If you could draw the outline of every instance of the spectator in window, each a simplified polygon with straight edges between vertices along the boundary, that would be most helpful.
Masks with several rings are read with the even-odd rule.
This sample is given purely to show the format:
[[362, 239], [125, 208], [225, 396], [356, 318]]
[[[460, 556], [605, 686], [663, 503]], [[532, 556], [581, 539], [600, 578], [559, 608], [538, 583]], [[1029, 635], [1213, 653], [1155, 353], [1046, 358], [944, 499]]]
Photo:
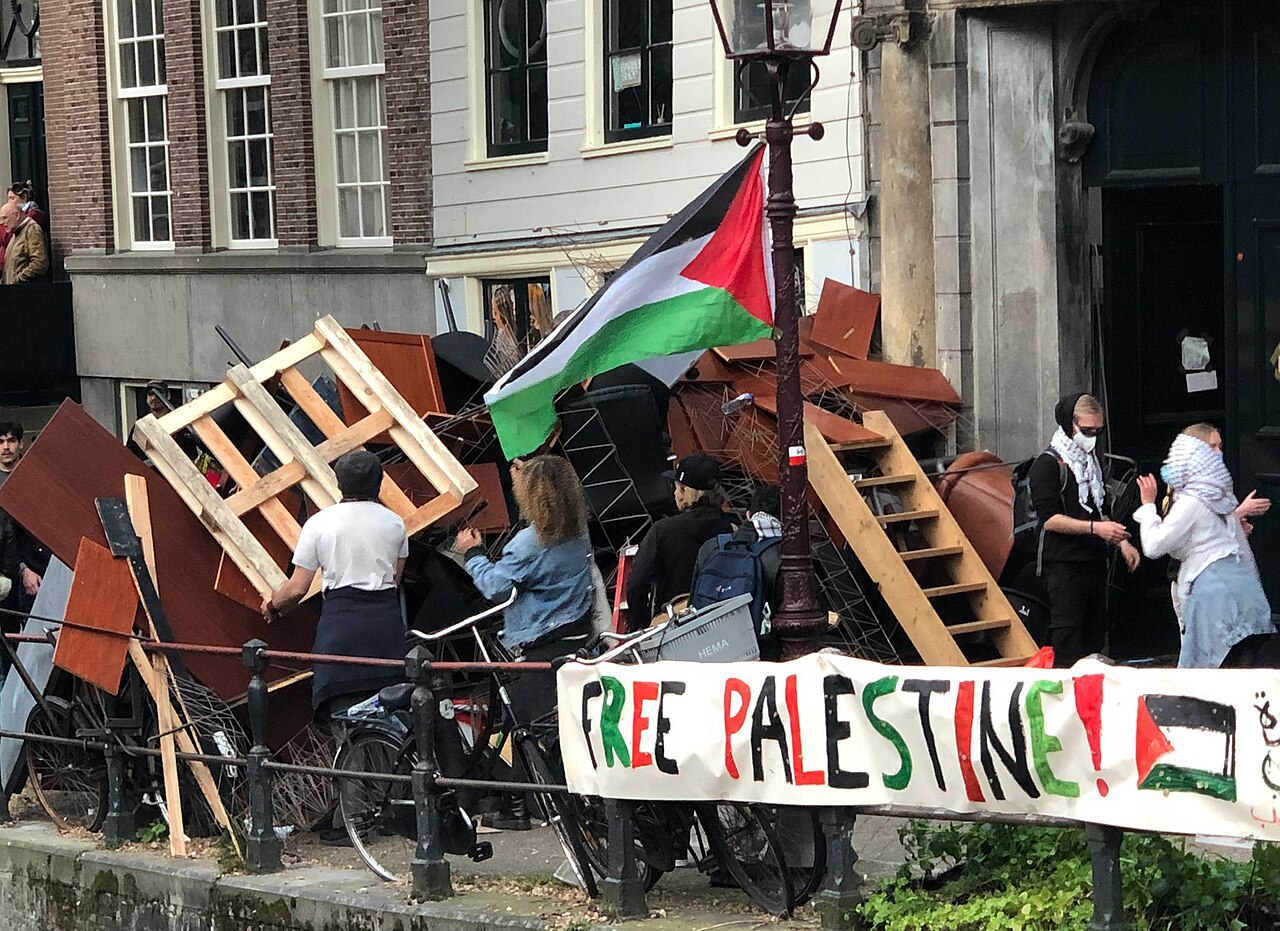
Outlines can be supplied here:
[[19, 205], [13, 201], [8, 201], [0, 206], [0, 223], [9, 231], [11, 238], [5, 249], [3, 265], [3, 284], [28, 283], [39, 279], [46, 275], [49, 269], [49, 257], [44, 233], [39, 224], [34, 218], [23, 215]]

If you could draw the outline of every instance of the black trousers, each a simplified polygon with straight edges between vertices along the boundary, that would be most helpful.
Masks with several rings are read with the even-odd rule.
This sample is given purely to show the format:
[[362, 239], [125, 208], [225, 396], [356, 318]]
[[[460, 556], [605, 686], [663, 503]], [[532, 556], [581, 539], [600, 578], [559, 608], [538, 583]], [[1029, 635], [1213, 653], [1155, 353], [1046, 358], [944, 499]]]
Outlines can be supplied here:
[[1055, 667], [1067, 668], [1083, 657], [1105, 649], [1107, 629], [1107, 565], [1105, 561], [1073, 563], [1067, 562], [1044, 563], [1043, 577], [1049, 598], [1050, 610], [1050, 640], [1055, 652]]

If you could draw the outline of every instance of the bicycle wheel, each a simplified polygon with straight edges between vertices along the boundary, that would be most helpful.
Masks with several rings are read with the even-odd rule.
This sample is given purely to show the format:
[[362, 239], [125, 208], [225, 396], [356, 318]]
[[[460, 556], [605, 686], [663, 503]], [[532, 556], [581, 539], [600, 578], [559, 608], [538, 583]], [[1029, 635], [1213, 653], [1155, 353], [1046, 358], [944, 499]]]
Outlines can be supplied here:
[[[578, 819], [583, 827], [584, 852], [590, 865], [603, 880], [609, 876], [609, 822], [605, 800], [599, 797], [570, 795], [564, 800], [576, 809]], [[646, 852], [640, 819], [633, 817], [634, 844], [634, 855], [637, 869], [647, 892], [654, 887], [663, 874], [663, 870], [654, 866]]]
[[[592, 898], [598, 897], [598, 889], [590, 860], [587, 855], [582, 822], [576, 805], [569, 799], [558, 793], [535, 793], [535, 799], [545, 818], [554, 830], [580, 886]], [[555, 778], [545, 756], [530, 736], [517, 740], [517, 749], [523, 760], [532, 782], [537, 785], [555, 785], [562, 781]]]
[[[417, 843], [416, 814], [411, 786], [407, 783], [348, 777], [339, 779], [339, 811], [351, 842], [360, 857], [374, 874], [387, 881], [396, 882], [408, 879]], [[356, 733], [343, 743], [336, 756], [334, 768], [378, 774], [411, 774], [414, 763], [413, 752], [386, 733], [366, 730]]]
[[714, 855], [752, 901], [763, 910], [776, 917], [790, 916], [795, 906], [795, 897], [781, 842], [775, 828], [773, 815], [768, 809], [743, 803], [721, 802], [698, 806], [698, 813]]
[[798, 907], [809, 901], [821, 887], [826, 875], [827, 852], [826, 841], [817, 809], [793, 807], [775, 807], [767, 810], [772, 812], [774, 828], [779, 838], [784, 861], [787, 865], [794, 895], [793, 907]]
[[[79, 827], [93, 832], [100, 829], [107, 810], [107, 781], [105, 756], [100, 752], [76, 746], [29, 739], [24, 742], [24, 757], [30, 785], [37, 801], [57, 827], [63, 830]], [[73, 705], [62, 699], [46, 698], [46, 708], [36, 707], [28, 721], [27, 731], [34, 735], [74, 738], [79, 727], [88, 725]]]

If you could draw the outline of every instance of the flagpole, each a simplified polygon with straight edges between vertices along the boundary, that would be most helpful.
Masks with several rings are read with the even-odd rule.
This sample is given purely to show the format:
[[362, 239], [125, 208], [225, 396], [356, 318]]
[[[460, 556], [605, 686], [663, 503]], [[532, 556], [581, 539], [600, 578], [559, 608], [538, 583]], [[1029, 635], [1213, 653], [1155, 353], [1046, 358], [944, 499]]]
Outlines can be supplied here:
[[[781, 592], [780, 609], [772, 623], [781, 641], [784, 661], [819, 649], [827, 618], [817, 604], [809, 528], [807, 464], [803, 426], [804, 399], [800, 384], [798, 318], [793, 231], [796, 206], [794, 197], [791, 146], [794, 130], [786, 111], [784, 97], [788, 70], [792, 65], [808, 67], [810, 61], [779, 56], [764, 59], [770, 81], [771, 109], [764, 131], [769, 154], [768, 190], [765, 211], [771, 230], [775, 301], [777, 399], [782, 537], [779, 576]], [[822, 125], [813, 122], [808, 131], [813, 138], [822, 138]]]

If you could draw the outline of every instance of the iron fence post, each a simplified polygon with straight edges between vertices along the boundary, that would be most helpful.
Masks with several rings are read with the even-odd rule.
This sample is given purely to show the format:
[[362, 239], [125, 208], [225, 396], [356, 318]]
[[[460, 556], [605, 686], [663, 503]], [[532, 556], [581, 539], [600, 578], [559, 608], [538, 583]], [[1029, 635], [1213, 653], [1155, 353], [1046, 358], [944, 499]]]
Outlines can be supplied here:
[[821, 810], [820, 817], [827, 856], [827, 870], [823, 887], [816, 897], [815, 905], [820, 914], [821, 926], [824, 931], [847, 931], [863, 926], [857, 910], [863, 899], [862, 889], [863, 880], [856, 868], [858, 857], [853, 845], [853, 834], [856, 821], [856, 810], [849, 808], [828, 807]]
[[406, 656], [406, 675], [414, 684], [411, 709], [418, 755], [411, 775], [417, 821], [417, 846], [411, 866], [414, 897], [418, 899], [437, 900], [453, 896], [449, 864], [444, 856], [439, 793], [434, 782], [439, 774], [435, 744], [435, 729], [438, 707], [430, 687], [431, 657], [426, 647], [417, 646]]
[[132, 806], [127, 802], [124, 775], [123, 753], [113, 734], [107, 729], [105, 735], [105, 754], [108, 783], [108, 808], [103, 824], [104, 839], [108, 847], [115, 848], [132, 839], [137, 831]]
[[635, 856], [633, 802], [608, 798], [604, 802], [608, 824], [608, 875], [604, 880], [602, 892], [602, 910], [613, 919], [623, 920], [649, 917], [643, 878], [640, 874]]
[[1087, 931], [1128, 931], [1130, 925], [1124, 913], [1123, 890], [1120, 859], [1123, 831], [1115, 827], [1086, 822], [1084, 829], [1091, 856], [1094, 912]]
[[252, 639], [242, 646], [242, 661], [251, 673], [247, 694], [248, 712], [252, 741], [246, 764], [250, 809], [250, 827], [245, 843], [245, 864], [249, 873], [262, 874], [282, 870], [281, 858], [283, 843], [275, 830], [271, 771], [266, 767], [271, 755], [266, 743], [266, 733], [268, 709], [268, 691], [264, 675], [267, 668], [266, 643], [259, 639]]

